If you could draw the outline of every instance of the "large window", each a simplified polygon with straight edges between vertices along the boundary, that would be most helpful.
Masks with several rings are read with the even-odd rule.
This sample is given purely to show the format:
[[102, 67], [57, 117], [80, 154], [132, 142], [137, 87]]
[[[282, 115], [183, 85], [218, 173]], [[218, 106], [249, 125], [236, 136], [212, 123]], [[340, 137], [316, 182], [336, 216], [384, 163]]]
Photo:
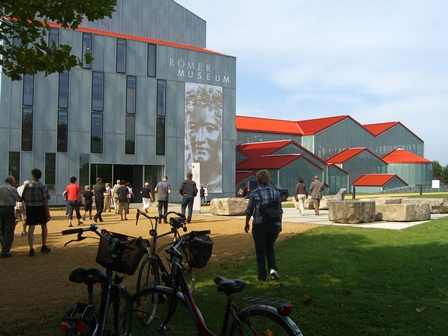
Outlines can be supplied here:
[[134, 76], [127, 76], [126, 87], [126, 113], [129, 114], [135, 114], [136, 112], [136, 77]]
[[26, 107], [22, 108], [22, 141], [21, 146], [23, 151], [32, 151], [32, 147], [33, 143], [32, 141], [33, 137], [33, 110], [34, 109]]
[[165, 155], [165, 127], [166, 119], [165, 121], [166, 111], [166, 81], [162, 80], [158, 80], [157, 85], [157, 109], [156, 132], [156, 155]]
[[50, 28], [49, 35], [48, 45], [51, 47], [54, 43], [57, 48], [59, 45], [59, 29], [57, 28], [52, 28], [54, 27]]
[[24, 75], [23, 78], [23, 90], [22, 105], [27, 106], [31, 106], [33, 105], [34, 87], [34, 76], [30, 75]]
[[96, 71], [92, 72], [92, 98], [91, 107], [92, 111], [103, 111], [104, 107], [104, 73], [100, 72], [94, 72]]
[[20, 171], [20, 152], [9, 152], [9, 159], [8, 164], [9, 162], [8, 171], [8, 175], [13, 175], [16, 181], [16, 185], [21, 185], [20, 180], [21, 182]]
[[58, 106], [59, 108], [68, 109], [69, 89], [69, 73], [70, 72], [66, 71], [64, 72], [59, 74], [59, 78], [58, 97]]
[[127, 41], [124, 39], [117, 39], [116, 52], [116, 72], [119, 73], [125, 73], [126, 71], [126, 61]]
[[102, 153], [103, 149], [103, 115], [100, 113], [92, 113], [91, 116], [91, 152], [94, 153]]
[[165, 155], [165, 118], [158, 117], [156, 123], [156, 155]]
[[56, 175], [55, 176], [56, 168], [56, 154], [54, 153], [46, 153], [45, 156], [45, 183], [49, 191], [55, 191]]
[[126, 140], [125, 147], [125, 153], [128, 154], [135, 154], [135, 116], [131, 115], [127, 115], [126, 118], [126, 132], [125, 136]]
[[82, 56], [83, 68], [90, 69], [91, 69], [91, 64], [87, 64], [85, 58], [85, 54], [92, 54], [92, 34], [90, 33], [83, 33], [82, 38]]
[[157, 116], [166, 116], [166, 81], [164, 80], [158, 80], [157, 83]]
[[67, 152], [68, 146], [68, 112], [65, 110], [59, 110], [58, 113], [58, 119], [57, 140], [57, 151], [60, 152]]
[[155, 77], [156, 75], [156, 53], [157, 49], [155, 44], [148, 44], [147, 63], [147, 76], [151, 77]]

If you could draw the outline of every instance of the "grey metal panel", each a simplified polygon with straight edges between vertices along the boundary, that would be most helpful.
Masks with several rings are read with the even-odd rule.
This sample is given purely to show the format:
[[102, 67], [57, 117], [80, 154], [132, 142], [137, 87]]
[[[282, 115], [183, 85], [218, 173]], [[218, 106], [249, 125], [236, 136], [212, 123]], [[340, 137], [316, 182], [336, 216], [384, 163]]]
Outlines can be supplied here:
[[212, 54], [205, 54], [205, 65], [204, 63], [205, 68], [204, 70], [205, 84], [212, 85], [216, 85], [216, 83], [214, 79], [213, 68], [214, 55]]
[[128, 1], [126, 0], [121, 2], [121, 29], [120, 33], [123, 34], [127, 35], [131, 35], [131, 3], [135, 3], [138, 1]]
[[45, 90], [46, 98], [45, 105], [46, 109], [45, 114], [45, 123], [46, 121], [45, 129], [57, 130], [57, 113], [56, 113], [58, 105], [58, 90], [59, 74], [52, 74], [47, 76], [45, 82], [46, 86]]
[[159, 12], [158, 10], [159, 6], [158, 1], [151, 1], [150, 4], [150, 38], [155, 39], [159, 39]]
[[157, 48], [157, 78], [160, 79], [166, 79], [167, 77], [167, 73], [169, 65], [168, 50], [174, 49], [165, 46], [159, 45]]
[[195, 63], [196, 69], [195, 67], [196, 73], [196, 82], [199, 83], [204, 84], [206, 83], [205, 68], [206, 64], [205, 66], [206, 59], [205, 61], [205, 53], [200, 52], [196, 52], [196, 65]]
[[136, 47], [137, 47], [136, 55], [135, 70], [135, 74], [140, 76], [144, 76], [147, 72], [147, 58], [148, 44], [139, 42]]
[[177, 63], [175, 67], [173, 68], [177, 69], [176, 75], [175, 78], [168, 77], [170, 78], [168, 79], [174, 79], [178, 81], [187, 81], [189, 70], [187, 67], [188, 65], [187, 55], [187, 51], [186, 49], [176, 48], [175, 51], [177, 51], [177, 57], [174, 59], [177, 59]]
[[44, 159], [44, 155], [46, 151], [45, 148], [45, 130], [41, 129], [34, 129], [33, 136], [33, 149], [32, 153], [34, 156], [34, 162], [42, 162], [42, 169], [41, 169], [43, 172]]
[[179, 10], [179, 11], [183, 9], [181, 7], [178, 9], [178, 4], [172, 1], [168, 1], [168, 15], [170, 22], [169, 26], [168, 27], [168, 41], [176, 42], [177, 43], [183, 43], [181, 42], [177, 42], [176, 37], [177, 30], [176, 29], [177, 22], [176, 19], [178, 10]]
[[55, 159], [56, 171], [65, 172], [65, 174], [56, 174], [55, 187], [55, 196], [60, 196], [66, 190], [66, 186], [70, 184], [69, 177], [74, 176], [78, 178], [80, 177], [78, 175], [79, 171], [77, 168], [80, 162], [76, 162], [76, 165], [68, 163], [67, 153], [57, 153]]
[[45, 100], [46, 100], [46, 91], [45, 78], [43, 73], [39, 73], [34, 76], [34, 95], [33, 118], [33, 129], [45, 129], [45, 115], [47, 108]]
[[[81, 103], [82, 99], [80, 89], [81, 91], [81, 76], [82, 70], [78, 69], [74, 69], [70, 71], [69, 80], [69, 102], [68, 119], [69, 129], [77, 130], [82, 131], [90, 131], [90, 118], [86, 117], [87, 113], [83, 111]], [[90, 107], [88, 111], [90, 113]]]
[[[179, 65], [178, 50], [177, 48], [169, 47], [167, 47], [167, 55], [166, 55], [168, 63], [167, 64], [167, 80], [178, 80]], [[185, 64], [185, 60], [182, 60], [181, 64]]]
[[44, 163], [43, 158], [37, 159], [33, 152], [21, 152], [20, 159], [20, 176], [21, 174], [23, 180], [27, 179], [31, 180], [31, 173], [32, 169], [37, 168], [41, 170], [44, 174]]
[[[139, 36], [146, 38], [150, 38], [150, 1], [141, 1], [140, 6], [140, 13], [138, 13], [133, 17], [138, 17], [139, 21], [136, 20], [135, 24], [138, 26], [139, 30]], [[133, 32], [134, 30], [134, 22], [133, 24]]]
[[[164, 0], [159, 0], [159, 33], [158, 35], [160, 40], [165, 41], [169, 41], [168, 30], [169, 30], [168, 11], [168, 1]], [[170, 41], [173, 42], [175, 41]]]
[[[114, 156], [115, 151], [114, 134], [109, 131], [109, 132], [104, 131], [103, 134], [103, 163], [114, 163], [115, 155]], [[111, 118], [103, 118], [103, 123], [108, 119], [113, 119]], [[106, 130], [106, 126], [105, 125], [104, 130]]]
[[222, 75], [223, 71], [223, 60], [222, 56], [218, 55], [213, 55], [213, 66], [212, 71], [213, 81], [213, 85], [217, 85], [221, 86], [222, 85], [223, 77]]
[[184, 43], [187, 45], [193, 45], [193, 15], [191, 12], [187, 11], [185, 11], [185, 38]]
[[[93, 34], [92, 37], [92, 56], [94, 59], [92, 62], [92, 70], [97, 71], [104, 71], [105, 65], [105, 55], [107, 55], [107, 59], [111, 58], [111, 54], [107, 54], [105, 50], [106, 37], [101, 35]], [[82, 46], [82, 40], [80, 43], [81, 43]]]
[[130, 31], [130, 35], [142, 37], [144, 37], [144, 35], [142, 35], [141, 28], [143, 27], [140, 14], [142, 10], [142, 4], [146, 4], [149, 2], [147, 1], [129, 1], [130, 5], [130, 18], [131, 22], [130, 23], [131, 27]]
[[111, 72], [115, 73], [116, 71], [116, 40], [118, 39], [111, 37], [106, 37], [105, 41], [104, 54], [108, 56], [105, 58], [104, 69], [105, 72]]
[[140, 42], [135, 41], [131, 40], [127, 40], [127, 47], [126, 68], [126, 74], [129, 75], [136, 75], [137, 73], [136, 69], [137, 63], [137, 54], [138, 44], [143, 44]]
[[[8, 150], [11, 151], [20, 151], [21, 149], [21, 140], [22, 138], [21, 129], [15, 128], [14, 129], [10, 128], [9, 130], [6, 128], [0, 128], [0, 148], [10, 149]], [[8, 138], [9, 140], [9, 147], [8, 144]], [[9, 137], [8, 135], [9, 132]]]
[[[156, 101], [157, 97], [157, 78], [147, 78], [147, 87], [144, 96], [146, 100], [145, 105], [145, 125], [144, 123], [145, 129], [143, 133], [149, 136], [154, 136], [156, 131], [156, 113], [157, 105]], [[154, 156], [155, 154], [155, 138], [150, 138], [153, 143], [151, 146], [154, 148]]]
[[135, 132], [136, 135], [142, 134], [146, 134], [146, 126], [148, 117], [147, 110], [147, 94], [149, 94], [149, 90], [148, 87], [149, 83], [147, 77], [137, 77], [136, 89], [137, 89], [136, 93], [136, 97]]
[[75, 175], [74, 176], [78, 177], [79, 171], [79, 145], [78, 147], [79, 139], [80, 135], [79, 132], [69, 132], [68, 135], [68, 140], [69, 146], [68, 151], [65, 155], [65, 153], [59, 153], [55, 156], [57, 156], [57, 160], [59, 160], [58, 156], [62, 157], [66, 156], [66, 158], [68, 161], [69, 167], [69, 171], [71, 171], [66, 174], [69, 176]]
[[45, 133], [45, 152], [56, 152], [57, 148], [57, 131], [55, 130], [46, 130]]
[[185, 41], [185, 10], [182, 6], [177, 6], [176, 21], [175, 20], [176, 26], [176, 37], [175, 39], [176, 43], [182, 44], [186, 44]]

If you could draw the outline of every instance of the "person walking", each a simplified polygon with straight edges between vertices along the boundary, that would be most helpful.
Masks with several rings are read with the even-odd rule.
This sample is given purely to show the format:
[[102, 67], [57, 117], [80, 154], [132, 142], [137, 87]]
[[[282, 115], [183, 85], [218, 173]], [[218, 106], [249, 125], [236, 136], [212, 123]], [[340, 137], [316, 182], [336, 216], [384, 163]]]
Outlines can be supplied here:
[[119, 201], [117, 192], [121, 182], [120, 180], [117, 180], [115, 185], [114, 186], [112, 190], [112, 194], [114, 205], [114, 209], [116, 214], [119, 214]]
[[126, 186], [128, 189], [128, 196], [127, 194], [128, 199], [126, 207], [126, 214], [129, 214], [130, 210], [130, 204], [135, 196], [134, 195], [132, 187], [130, 182], [126, 182]]
[[26, 185], [23, 191], [22, 198], [26, 205], [26, 221], [28, 228], [28, 241], [30, 249], [29, 254], [30, 258], [35, 256], [34, 241], [34, 233], [36, 225], [41, 225], [41, 238], [42, 240], [41, 253], [48, 253], [52, 250], [46, 245], [48, 234], [48, 229], [47, 224], [51, 219], [49, 208], [49, 201], [51, 198], [49, 194], [48, 189], [40, 180], [42, 176], [42, 173], [40, 169], [34, 168], [31, 173], [32, 177], [32, 181]]
[[2, 246], [0, 257], [5, 258], [12, 257], [10, 250], [12, 246], [14, 238], [15, 222], [15, 215], [14, 210], [16, 203], [21, 200], [21, 198], [15, 186], [15, 178], [10, 175], [5, 178], [5, 183], [0, 186], [0, 242]]
[[191, 222], [193, 207], [194, 196], [196, 197], [198, 190], [196, 184], [192, 179], [193, 175], [192, 173], [187, 173], [187, 179], [183, 181], [183, 182], [179, 190], [180, 195], [182, 199], [181, 208], [181, 213], [185, 216], [186, 209], [188, 206], [188, 212], [187, 223]]
[[300, 177], [297, 184], [296, 184], [294, 200], [298, 203], [298, 208], [300, 216], [304, 216], [305, 213], [305, 209], [304, 204], [305, 200], [308, 196], [308, 192], [306, 186], [305, 186], [303, 178]]
[[314, 207], [315, 215], [319, 215], [320, 200], [322, 199], [322, 193], [324, 185], [319, 179], [318, 176], [315, 176], [313, 181], [310, 186], [311, 196], [313, 203]]
[[127, 218], [127, 212], [128, 198], [129, 190], [126, 185], [126, 181], [122, 180], [118, 189], [117, 192], [119, 200], [119, 212], [121, 216], [121, 221], [125, 220], [129, 220]]
[[141, 191], [140, 193], [142, 198], [142, 203], [143, 209], [147, 214], [148, 210], [148, 209], [151, 205], [151, 201], [153, 200], [151, 192], [151, 189], [148, 182], [145, 182], [144, 186]]
[[67, 208], [69, 227], [73, 227], [72, 223], [73, 213], [74, 210], [76, 213], [76, 217], [78, 221], [78, 225], [82, 224], [80, 211], [79, 207], [80, 199], [81, 201], [80, 189], [79, 185], [76, 183], [77, 179], [74, 175], [70, 179], [70, 185], [66, 186], [67, 204]]
[[282, 225], [281, 221], [275, 222], [264, 222], [260, 209], [261, 203], [277, 202], [280, 207], [280, 214], [284, 213], [281, 207], [281, 197], [278, 191], [269, 185], [270, 181], [270, 173], [266, 170], [259, 170], [256, 175], [258, 187], [250, 192], [248, 205], [246, 211], [246, 221], [244, 231], [248, 234], [250, 227], [250, 220], [253, 216], [252, 229], [252, 235], [255, 246], [258, 271], [257, 281], [266, 281], [267, 275], [266, 262], [267, 262], [269, 273], [273, 280], [278, 281], [280, 278], [276, 264], [276, 257], [274, 245], [282, 229]]
[[97, 221], [103, 222], [102, 214], [104, 207], [104, 194], [106, 189], [104, 185], [102, 184], [102, 180], [101, 176], [96, 178], [96, 183], [93, 187], [93, 191], [95, 199], [96, 213], [94, 217], [94, 222], [97, 223]]
[[205, 204], [205, 189], [203, 185], [201, 185], [200, 192], [200, 202], [201, 206]]
[[[28, 234], [26, 230], [26, 207], [24, 202], [20, 201], [18, 201], [15, 208], [16, 214], [16, 218], [17, 222], [21, 221], [22, 227], [22, 231], [21, 236], [27, 236]], [[29, 183], [29, 180], [25, 180], [22, 185], [17, 188], [17, 189], [19, 196], [22, 196], [23, 190], [25, 186]]]
[[105, 190], [106, 190], [103, 195], [104, 195], [104, 207], [103, 212], [106, 212], [107, 209], [109, 213], [110, 211], [111, 213], [110, 197], [111, 199], [111, 190], [110, 185], [111, 184], [107, 183], [105, 185]]
[[[162, 181], [158, 182], [154, 190], [158, 195], [158, 207], [159, 223], [161, 223], [161, 217], [166, 215], [168, 211], [169, 194], [171, 193], [171, 187], [169, 183], [168, 182], [168, 176], [164, 175], [162, 179]], [[168, 223], [167, 219], [168, 218], [164, 217], [164, 223]]]
[[93, 199], [94, 195], [92, 191], [90, 191], [90, 187], [91, 186], [87, 185], [83, 188], [85, 189], [84, 192], [83, 196], [84, 198], [84, 213], [83, 217], [82, 217], [85, 222], [86, 218], [85, 215], [86, 217], [87, 212], [89, 212], [89, 219], [92, 220], [92, 215]]

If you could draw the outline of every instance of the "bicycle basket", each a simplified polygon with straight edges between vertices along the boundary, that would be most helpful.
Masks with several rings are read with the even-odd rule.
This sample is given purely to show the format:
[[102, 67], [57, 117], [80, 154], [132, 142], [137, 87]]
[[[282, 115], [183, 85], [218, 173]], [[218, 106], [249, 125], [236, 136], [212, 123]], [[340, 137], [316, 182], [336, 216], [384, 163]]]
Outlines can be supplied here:
[[201, 236], [197, 236], [192, 240], [185, 244], [185, 252], [189, 262], [190, 267], [195, 268], [202, 268], [206, 266], [212, 254], [213, 241], [209, 236], [203, 235]]
[[[116, 251], [112, 254], [111, 263], [112, 269], [117, 272], [132, 275], [134, 274], [139, 264], [142, 257], [146, 251], [138, 245], [137, 241], [133, 243], [124, 245], [120, 244], [116, 244]], [[108, 267], [108, 252], [110, 240], [112, 238], [116, 238], [121, 241], [129, 240], [134, 238], [125, 235], [107, 231], [104, 229], [100, 232], [109, 238], [107, 239], [101, 237], [99, 244], [96, 260], [97, 263], [104, 267]]]

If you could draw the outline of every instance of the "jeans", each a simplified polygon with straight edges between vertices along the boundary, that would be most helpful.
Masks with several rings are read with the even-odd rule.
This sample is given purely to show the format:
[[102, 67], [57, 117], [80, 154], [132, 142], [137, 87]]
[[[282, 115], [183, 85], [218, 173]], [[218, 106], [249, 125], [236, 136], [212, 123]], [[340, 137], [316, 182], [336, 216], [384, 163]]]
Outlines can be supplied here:
[[185, 217], [185, 212], [187, 205], [188, 207], [188, 213], [187, 222], [190, 222], [191, 220], [192, 215], [193, 207], [194, 196], [192, 195], [187, 194], [183, 196], [181, 206], [181, 212]]
[[[166, 214], [168, 211], [168, 200], [158, 200], [158, 212], [159, 216], [166, 215]], [[165, 222], [167, 222], [167, 218], [165, 218]]]
[[8, 255], [12, 246], [14, 238], [15, 223], [14, 206], [0, 206], [0, 241], [2, 248], [1, 255], [6, 256]]
[[269, 223], [263, 223], [259, 224], [252, 224], [252, 235], [254, 240], [256, 253], [256, 257], [258, 268], [258, 280], [266, 280], [267, 276], [266, 265], [266, 260], [269, 270], [273, 269], [277, 271], [276, 262], [276, 257], [274, 247], [275, 242], [280, 232], [280, 226]]

